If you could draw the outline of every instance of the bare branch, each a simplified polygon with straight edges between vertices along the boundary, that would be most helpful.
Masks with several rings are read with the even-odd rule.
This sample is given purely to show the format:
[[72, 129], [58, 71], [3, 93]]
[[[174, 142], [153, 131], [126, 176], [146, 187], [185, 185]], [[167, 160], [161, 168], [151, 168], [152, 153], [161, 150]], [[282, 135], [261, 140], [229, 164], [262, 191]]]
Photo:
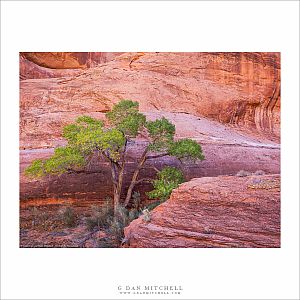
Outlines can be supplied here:
[[82, 169], [84, 170], [78, 170], [68, 169], [67, 172], [69, 174], [82, 174], [80, 173], [88, 174], [92, 174], [103, 173], [103, 171], [101, 170], [96, 170], [92, 171], [86, 170]]
[[152, 159], [162, 157], [170, 155], [167, 153], [162, 153], [160, 154], [147, 156], [146, 159]]
[[132, 177], [131, 182], [128, 188], [126, 197], [124, 203], [125, 208], [128, 204], [131, 198], [132, 192], [135, 185], [137, 181], [138, 176], [140, 171], [143, 167], [144, 164], [146, 160], [146, 156], [148, 151], [148, 148], [146, 147], [141, 157], [137, 167], [136, 168]]
[[138, 180], [135, 182], [135, 186], [136, 185], [142, 182], [151, 182], [154, 180], [150, 178], [143, 178]]
[[111, 161], [107, 154], [103, 151], [101, 151], [102, 156], [109, 162], [111, 162]]
[[113, 160], [109, 155], [109, 154], [103, 151], [104, 152], [101, 152], [104, 158], [109, 162], [117, 166], [117, 167], [120, 171], [121, 167], [120, 164], [116, 161]]
[[156, 172], [160, 172], [160, 170], [154, 166], [144, 166], [143, 169], [152, 169], [156, 171]]

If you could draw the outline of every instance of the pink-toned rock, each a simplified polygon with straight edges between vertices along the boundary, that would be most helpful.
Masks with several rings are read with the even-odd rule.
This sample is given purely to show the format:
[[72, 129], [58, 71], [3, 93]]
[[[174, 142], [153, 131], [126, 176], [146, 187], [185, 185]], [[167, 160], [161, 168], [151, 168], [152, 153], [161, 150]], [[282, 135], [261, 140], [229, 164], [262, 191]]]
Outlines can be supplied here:
[[[44, 213], [50, 214], [50, 220], [56, 220], [58, 206], [71, 205], [79, 215], [87, 213], [93, 204], [101, 205], [112, 192], [109, 168], [104, 161], [95, 161], [89, 169], [79, 174], [65, 174], [59, 177], [50, 177], [39, 180], [32, 180], [24, 176], [24, 170], [33, 159], [49, 157], [53, 152], [53, 147], [66, 144], [61, 135], [62, 127], [84, 114], [103, 119], [106, 112], [121, 99], [131, 99], [140, 103], [140, 108], [150, 120], [164, 116], [176, 124], [176, 138], [192, 138], [201, 144], [206, 158], [203, 162], [182, 164], [170, 156], [147, 164], [141, 175], [154, 178], [153, 165], [159, 169], [166, 165], [182, 167], [187, 180], [204, 176], [181, 185], [168, 201], [153, 211], [149, 224], [139, 218], [126, 229], [126, 237], [130, 247], [280, 247], [279, 175], [250, 176], [242, 178], [233, 176], [207, 177], [222, 175], [234, 175], [241, 170], [253, 172], [261, 170], [268, 174], [280, 172], [280, 53], [160, 53], [134, 52], [130, 53], [76, 52], [28, 52], [20, 54], [20, 158], [21, 238], [21, 246], [30, 247], [102, 247], [109, 246], [103, 233], [88, 233], [83, 223], [78, 228], [61, 231], [57, 228], [50, 233], [44, 229], [31, 228], [32, 211], [27, 206], [38, 207]], [[138, 157], [145, 145], [145, 141], [141, 136], [136, 145], [130, 148], [124, 183], [126, 189]], [[150, 184], [135, 186], [145, 200], [145, 191], [152, 189]]]
[[[182, 169], [187, 180], [195, 177], [225, 175], [234, 175], [241, 170], [254, 171], [261, 170], [267, 173], [280, 173], [280, 147], [277, 143], [261, 138], [254, 137], [245, 132], [237, 131], [234, 127], [224, 125], [206, 118], [200, 118], [183, 113], [149, 112], [146, 117], [152, 120], [166, 116], [176, 127], [176, 138], [192, 138], [201, 144], [205, 155], [205, 160], [197, 163], [189, 162], [182, 164], [175, 158], [167, 157], [148, 162], [141, 175], [147, 177], [154, 177], [155, 173], [151, 167], [161, 168], [166, 165], [173, 165]], [[21, 150], [20, 155], [20, 199], [45, 198], [73, 198], [87, 200], [103, 198], [112, 195], [112, 190], [110, 168], [106, 162], [95, 160], [91, 167], [85, 173], [75, 174], [69, 174], [36, 180], [29, 179], [24, 176], [24, 169], [33, 159], [46, 158], [53, 154], [53, 149], [34, 149], [30, 150]], [[128, 161], [126, 165], [125, 185], [128, 185], [138, 158], [145, 147], [146, 141], [139, 137], [135, 145], [130, 145], [127, 157]], [[144, 200], [144, 192], [152, 189], [150, 184], [141, 184], [136, 187]], [[51, 143], [51, 136], [48, 136], [44, 143]], [[64, 140], [60, 140], [61, 145]]]
[[21, 55], [30, 61], [40, 66], [52, 69], [79, 69], [92, 67], [101, 64], [105, 63], [112, 60], [124, 52], [22, 52]]
[[237, 177], [225, 176], [197, 178], [181, 185], [178, 189], [174, 190], [169, 200], [154, 209], [150, 214], [150, 222], [146, 221], [141, 217], [133, 221], [125, 230], [126, 247], [135, 247], [152, 248], [161, 247], [165, 248], [186, 247], [280, 247], [280, 175], [273, 175], [253, 176]]
[[[78, 56], [68, 53], [24, 54], [24, 59], [39, 63], [44, 72], [61, 72], [62, 76], [57, 78], [44, 78], [21, 80], [20, 85], [20, 100], [21, 198], [72, 197], [83, 199], [89, 199], [111, 194], [110, 177], [107, 166], [97, 162], [90, 173], [75, 175], [67, 175], [35, 182], [24, 177], [23, 170], [34, 158], [46, 157], [50, 155], [53, 147], [64, 144], [61, 134], [63, 126], [75, 120], [80, 115], [85, 114], [102, 119], [113, 104], [124, 98], [139, 101], [141, 110], [151, 119], [164, 115], [176, 125], [176, 138], [187, 137], [196, 139], [203, 147], [206, 160], [198, 164], [189, 164], [184, 169], [187, 179], [204, 176], [232, 175], [243, 169], [250, 171], [261, 169], [268, 173], [280, 173], [280, 147], [279, 142], [280, 112], [280, 57], [278, 53], [117, 53], [108, 53], [104, 54], [99, 52], [91, 55], [96, 66], [88, 69], [87, 56]], [[131, 162], [135, 162], [141, 151], [141, 145], [131, 150]], [[159, 167], [165, 164], [178, 165], [176, 160], [168, 158], [157, 162]], [[81, 67], [78, 69], [51, 69], [43, 66], [56, 67]], [[128, 182], [134, 164], [131, 163], [126, 176]], [[139, 187], [143, 193], [150, 186]], [[152, 176], [148, 168], [146, 174]], [[68, 72], [80, 72], [73, 75]]]
[[71, 76], [75, 76], [81, 73], [83, 71], [80, 69], [51, 69], [43, 67], [40, 66], [34, 63], [27, 59], [24, 55], [20, 54], [20, 65], [19, 63], [20, 68], [20, 72], [19, 74], [20, 80], [31, 79], [53, 78], [57, 78], [62, 77], [60, 78]]
[[107, 62], [122, 54], [122, 52], [64, 52], [20, 52], [20, 80], [30, 79], [53, 78], [63, 78], [77, 75], [82, 73], [82, 69], [90, 68]]
[[51, 136], [53, 141], [59, 136], [62, 126], [76, 115], [81, 114], [105, 112], [121, 99], [131, 99], [140, 102], [141, 110], [146, 111], [160, 110], [172, 112], [182, 112], [205, 117], [251, 130], [253, 134], [262, 133], [272, 139], [279, 141], [280, 115], [280, 58], [278, 53], [124, 53], [105, 63], [92, 68], [83, 70], [79, 76], [33, 80], [22, 80], [20, 84], [20, 90], [21, 120], [20, 124], [21, 136], [20, 146], [26, 148], [42, 146], [46, 137]]

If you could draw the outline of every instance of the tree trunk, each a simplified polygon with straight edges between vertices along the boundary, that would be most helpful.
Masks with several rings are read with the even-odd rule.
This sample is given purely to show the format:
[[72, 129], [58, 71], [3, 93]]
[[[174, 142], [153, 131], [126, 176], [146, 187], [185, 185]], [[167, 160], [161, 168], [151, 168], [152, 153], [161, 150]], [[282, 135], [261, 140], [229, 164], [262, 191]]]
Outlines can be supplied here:
[[117, 186], [114, 185], [114, 195], [113, 199], [114, 211], [114, 216], [118, 215], [117, 214], [120, 203], [120, 197], [121, 195]]
[[117, 176], [117, 169], [116, 165], [112, 160], [111, 162], [111, 169], [113, 185], [113, 201], [114, 211], [114, 215], [116, 215], [118, 207], [119, 207], [120, 202], [120, 198], [121, 192], [120, 194], [119, 184]]
[[117, 188], [117, 192], [119, 196], [119, 202], [120, 204], [120, 199], [123, 185], [123, 181], [125, 165], [125, 158], [127, 146], [128, 141], [127, 138], [126, 139], [122, 156], [121, 164], [118, 169], [118, 179]]
[[137, 182], [137, 180], [139, 173], [143, 166], [146, 160], [146, 156], [148, 151], [148, 149], [146, 148], [143, 153], [141, 157], [140, 161], [132, 177], [131, 182], [127, 191], [126, 200], [125, 198], [124, 205], [125, 207], [129, 204], [132, 194], [134, 188]]
[[121, 195], [122, 190], [124, 173], [125, 165], [125, 158], [128, 140], [126, 139], [122, 155], [121, 165], [116, 162], [113, 161], [107, 153], [104, 153], [104, 157], [110, 162], [113, 186], [113, 197], [114, 215], [116, 216], [120, 205]]

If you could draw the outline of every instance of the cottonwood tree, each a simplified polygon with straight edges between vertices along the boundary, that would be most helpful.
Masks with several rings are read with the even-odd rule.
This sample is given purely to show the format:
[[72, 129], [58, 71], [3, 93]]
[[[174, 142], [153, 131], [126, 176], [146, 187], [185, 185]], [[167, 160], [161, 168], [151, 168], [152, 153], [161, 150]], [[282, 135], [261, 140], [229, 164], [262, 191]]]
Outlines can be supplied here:
[[[69, 172], [78, 172], [83, 170], [91, 161], [93, 157], [105, 159], [110, 165], [113, 190], [113, 197], [114, 211], [116, 212], [120, 205], [127, 207], [131, 199], [134, 188], [137, 184], [145, 181], [149, 181], [149, 178], [140, 178], [140, 172], [144, 166], [146, 161], [152, 159], [156, 159], [168, 155], [176, 157], [182, 162], [186, 159], [199, 160], [203, 160], [204, 158], [201, 147], [198, 143], [190, 139], [174, 140], [175, 127], [170, 121], [163, 117], [153, 121], [146, 121], [146, 117], [139, 110], [139, 104], [130, 100], [122, 100], [118, 104], [114, 105], [111, 111], [106, 114], [107, 124], [105, 127], [104, 122], [88, 116], [81, 116], [72, 124], [65, 126], [63, 130], [63, 136], [67, 141], [67, 145], [63, 147], [59, 147], [55, 149], [54, 153], [50, 158], [42, 160], [36, 160], [25, 170], [25, 174], [32, 177], [39, 177], [47, 175], [58, 175]], [[167, 167], [160, 170], [156, 169], [157, 173], [157, 179], [151, 181], [155, 189], [147, 194], [151, 198], [164, 200], [168, 198], [172, 190], [185, 180], [181, 171], [173, 167]], [[124, 172], [126, 167], [126, 154], [129, 142], [136, 142], [136, 138], [142, 133], [147, 136], [148, 142], [143, 151], [132, 176], [129, 186], [126, 192], [126, 197], [121, 201], [121, 194], [123, 187]]]

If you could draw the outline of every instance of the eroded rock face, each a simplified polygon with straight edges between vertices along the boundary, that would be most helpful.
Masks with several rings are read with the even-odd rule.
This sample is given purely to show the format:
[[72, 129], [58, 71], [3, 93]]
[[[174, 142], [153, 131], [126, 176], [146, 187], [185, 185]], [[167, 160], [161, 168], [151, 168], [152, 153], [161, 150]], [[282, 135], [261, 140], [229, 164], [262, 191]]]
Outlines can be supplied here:
[[[62, 126], [76, 115], [105, 112], [121, 99], [128, 99], [139, 101], [141, 110], [146, 111], [160, 110], [172, 112], [182, 112], [204, 117], [251, 130], [253, 134], [262, 133], [270, 139], [279, 140], [280, 116], [280, 58], [278, 53], [124, 53], [105, 63], [89, 69], [82, 70], [81, 75], [35, 80], [21, 80], [20, 87], [21, 120], [20, 125], [21, 136], [20, 147], [42, 147], [46, 138], [51, 135], [54, 139], [60, 135]], [[70, 54], [60, 54], [64, 59]], [[59, 54], [52, 54], [55, 59]]]
[[21, 55], [30, 61], [40, 66], [52, 69], [72, 69], [92, 67], [100, 64], [105, 63], [113, 59], [119, 55], [123, 52], [22, 52]]
[[128, 247], [139, 247], [148, 248], [165, 247], [169, 248], [178, 247], [280, 247], [280, 175], [274, 175], [252, 176], [243, 177], [227, 176], [197, 178], [181, 185], [178, 189], [174, 190], [169, 200], [154, 209], [150, 214], [150, 222], [146, 221], [141, 217], [133, 221], [125, 230], [125, 239]]
[[96, 65], [105, 63], [112, 60], [116, 57], [122, 54], [122, 52], [20, 52], [20, 80], [30, 79], [53, 78], [75, 76], [81, 73], [83, 69], [94, 67]]
[[19, 58], [20, 62], [19, 67], [20, 65], [20, 72], [19, 74], [20, 80], [31, 79], [52, 78], [66, 77], [71, 76], [75, 76], [81, 73], [81, 69], [51, 69], [40, 66], [29, 60], [23, 55], [21, 54]]
[[[177, 159], [170, 157], [165, 157], [158, 160], [147, 162], [140, 176], [147, 177], [155, 177], [155, 173], [151, 167], [154, 166], [159, 169], [167, 165], [175, 166], [182, 169], [187, 181], [196, 177], [226, 175], [234, 175], [241, 170], [254, 172], [258, 170], [262, 170], [267, 173], [280, 173], [280, 146], [274, 142], [258, 138], [206, 118], [200, 118], [190, 115], [181, 113], [153, 112], [147, 112], [147, 118], [152, 120], [166, 116], [176, 127], [176, 139], [191, 138], [201, 143], [206, 160], [199, 162], [185, 162], [181, 164]], [[90, 168], [83, 173], [77, 174], [67, 174], [36, 180], [32, 180], [24, 176], [24, 169], [35, 159], [49, 157], [53, 152], [53, 148], [20, 150], [20, 192], [21, 199], [40, 198], [72, 198], [88, 200], [102, 200], [107, 196], [112, 196], [112, 190], [110, 168], [106, 162], [95, 159]], [[141, 154], [147, 143], [141, 136], [134, 144], [130, 145], [128, 151], [125, 178], [125, 186], [129, 185], [132, 174], [137, 163], [137, 159]], [[136, 190], [140, 192], [143, 199], [145, 198], [144, 192], [151, 190], [151, 185], [143, 183], [137, 186]], [[63, 140], [56, 141], [63, 145]], [[49, 135], [49, 143], [53, 142]]]
[[[268, 173], [279, 173], [280, 153], [279, 138], [280, 116], [280, 58], [278, 53], [99, 53], [85, 54], [71, 53], [22, 53], [21, 58], [20, 71], [24, 76], [20, 83], [20, 103], [21, 199], [39, 197], [71, 197], [88, 199], [111, 193], [110, 177], [106, 165], [96, 164], [93, 173], [74, 175], [64, 175], [60, 178], [46, 179], [42, 181], [30, 180], [24, 177], [23, 170], [34, 159], [51, 155], [52, 148], [65, 143], [61, 136], [62, 127], [84, 114], [102, 119], [112, 105], [122, 99], [131, 99], [139, 102], [141, 110], [145, 112], [150, 119], [164, 115], [176, 125], [176, 138], [186, 137], [193, 138], [202, 144], [206, 160], [198, 164], [190, 164], [184, 170], [188, 179], [203, 176], [232, 175], [243, 169], [250, 171], [261, 169]], [[156, 162], [160, 166], [167, 164], [177, 165], [177, 161], [170, 158]], [[131, 161], [135, 162], [140, 150], [139, 146], [132, 150]], [[130, 165], [127, 177], [129, 179], [134, 164]]]

